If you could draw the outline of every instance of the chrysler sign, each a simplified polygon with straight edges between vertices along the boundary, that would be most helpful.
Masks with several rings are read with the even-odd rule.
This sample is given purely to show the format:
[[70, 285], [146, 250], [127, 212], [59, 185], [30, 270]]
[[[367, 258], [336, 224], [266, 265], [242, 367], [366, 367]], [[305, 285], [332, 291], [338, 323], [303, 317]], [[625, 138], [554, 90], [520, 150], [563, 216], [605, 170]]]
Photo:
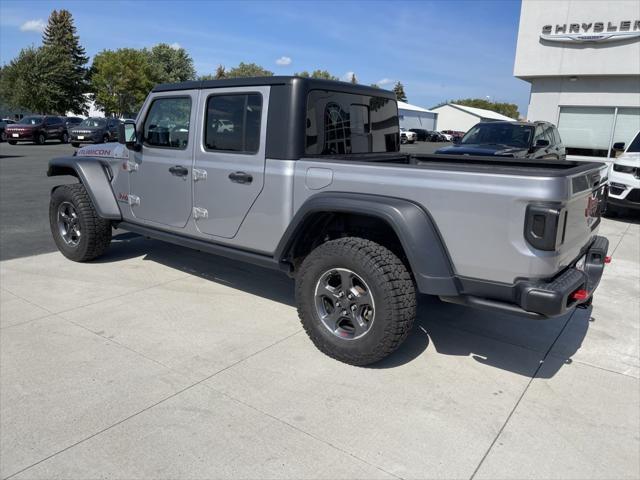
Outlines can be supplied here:
[[571, 43], [602, 42], [610, 42], [633, 38], [640, 37], [640, 20], [632, 21], [628, 20], [616, 23], [612, 22], [601, 22], [579, 23], [548, 25], [543, 26], [540, 38], [547, 41]]

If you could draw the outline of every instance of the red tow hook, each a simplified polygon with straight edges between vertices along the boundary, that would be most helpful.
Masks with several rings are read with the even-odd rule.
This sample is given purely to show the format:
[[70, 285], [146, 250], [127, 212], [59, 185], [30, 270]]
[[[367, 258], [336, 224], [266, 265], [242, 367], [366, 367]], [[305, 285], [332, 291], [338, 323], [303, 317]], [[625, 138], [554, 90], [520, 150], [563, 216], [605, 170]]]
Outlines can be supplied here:
[[588, 299], [589, 295], [588, 291], [584, 289], [579, 289], [572, 293], [571, 297], [573, 300], [580, 301]]
[[605, 256], [604, 263], [607, 264], [611, 263], [612, 259], [612, 257], [610, 256]]

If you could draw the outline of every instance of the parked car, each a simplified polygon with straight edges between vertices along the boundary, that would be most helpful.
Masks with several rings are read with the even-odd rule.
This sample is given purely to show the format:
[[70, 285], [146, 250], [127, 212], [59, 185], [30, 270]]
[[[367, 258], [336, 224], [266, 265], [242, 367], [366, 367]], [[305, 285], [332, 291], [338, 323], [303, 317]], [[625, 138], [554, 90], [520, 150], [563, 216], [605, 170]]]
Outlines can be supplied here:
[[549, 122], [521, 122], [497, 121], [495, 122], [482, 122], [477, 124], [469, 130], [459, 142], [453, 145], [438, 149], [435, 153], [440, 154], [513, 157], [518, 158], [566, 160], [565, 148], [561, 141], [557, 128]]
[[638, 132], [626, 148], [624, 143], [614, 143], [614, 150], [624, 152], [620, 156], [616, 158], [611, 166], [609, 173], [609, 193], [607, 203], [607, 211], [614, 214], [619, 213], [624, 213], [628, 210], [640, 211], [640, 132]]
[[43, 144], [50, 139], [58, 139], [63, 143], [67, 143], [69, 138], [67, 130], [61, 117], [48, 115], [47, 116], [37, 115], [32, 116], [26, 116], [14, 124], [5, 126], [8, 143], [14, 145], [19, 142], [29, 141], [38, 144]]
[[430, 133], [428, 130], [424, 129], [413, 128], [408, 131], [412, 132], [416, 134], [416, 140], [419, 141], [429, 141]]
[[80, 124], [70, 130], [70, 140], [73, 147], [79, 147], [81, 143], [105, 143], [118, 140], [118, 129], [121, 122], [118, 118], [112, 118], [90, 117], [81, 122]]
[[411, 144], [415, 142], [417, 138], [417, 134], [411, 131], [401, 127], [400, 130], [400, 139], [401, 143], [411, 143]]
[[72, 116], [70, 117], [64, 117], [64, 121], [65, 125], [66, 126], [68, 131], [72, 128], [80, 124], [83, 120], [83, 118], [79, 117]]
[[444, 138], [446, 142], [452, 142], [453, 138], [453, 136], [443, 131], [441, 132], [439, 132]]
[[441, 133], [437, 131], [430, 131], [430, 140], [428, 141], [435, 142], [445, 142], [447, 141], [444, 135]]
[[[522, 159], [452, 156], [400, 153], [396, 97], [393, 92], [347, 83], [296, 77], [262, 77], [157, 85], [144, 102], [136, 123], [121, 123], [118, 145], [85, 146], [72, 155], [49, 160], [48, 176], [76, 174], [78, 182], [52, 188], [49, 215], [52, 236], [61, 253], [72, 261], [89, 261], [102, 255], [109, 246], [113, 227], [285, 272], [295, 278], [297, 308], [303, 327], [317, 347], [330, 356], [352, 365], [375, 363], [395, 350], [411, 331], [416, 315], [417, 293], [432, 294], [450, 302], [541, 320], [571, 313], [577, 306], [588, 307], [607, 262], [608, 239], [597, 236], [606, 188], [606, 165], [594, 162], [528, 161]], [[212, 128], [217, 118], [232, 119], [234, 132]], [[188, 131], [174, 135], [172, 129], [156, 136], [156, 125], [175, 125]], [[376, 109], [363, 108], [363, 115], [347, 115], [355, 106], [377, 105]]]
[[7, 125], [11, 125], [15, 123], [15, 121], [10, 119], [3, 119], [1, 120], [0, 121], [0, 141], [6, 141], [7, 139], [5, 128]]
[[464, 136], [465, 132], [452, 130], [443, 130], [442, 133], [445, 134], [450, 135], [452, 140], [450, 140], [457, 143], [463, 136]]

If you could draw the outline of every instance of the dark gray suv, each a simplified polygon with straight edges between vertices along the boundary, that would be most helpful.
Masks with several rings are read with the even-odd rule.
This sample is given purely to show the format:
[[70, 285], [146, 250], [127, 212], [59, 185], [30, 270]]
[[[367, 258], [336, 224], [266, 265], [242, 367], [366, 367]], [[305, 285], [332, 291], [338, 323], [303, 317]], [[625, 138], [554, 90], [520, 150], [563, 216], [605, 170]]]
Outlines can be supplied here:
[[565, 160], [567, 155], [556, 126], [548, 122], [539, 121], [535, 122], [522, 122], [498, 121], [496, 122], [482, 122], [477, 124], [468, 131], [458, 143], [437, 150], [435, 154], [445, 154], [483, 156], [497, 156], [532, 159], [542, 159]]
[[121, 121], [115, 118], [109, 118], [89, 117], [76, 126], [70, 129], [70, 141], [73, 147], [79, 147], [81, 143], [106, 143], [112, 141], [117, 141], [119, 125]]

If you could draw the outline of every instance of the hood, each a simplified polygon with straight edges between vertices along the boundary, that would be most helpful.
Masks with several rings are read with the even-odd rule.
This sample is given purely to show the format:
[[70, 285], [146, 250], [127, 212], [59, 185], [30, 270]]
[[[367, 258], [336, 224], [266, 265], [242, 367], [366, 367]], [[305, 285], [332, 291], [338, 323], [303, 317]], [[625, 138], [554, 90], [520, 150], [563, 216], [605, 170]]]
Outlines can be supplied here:
[[106, 143], [102, 144], [95, 144], [80, 148], [76, 152], [76, 156], [87, 157], [110, 158], [125, 159], [129, 159], [129, 150], [124, 145], [117, 143]]
[[436, 154], [468, 155], [483, 156], [500, 156], [521, 158], [526, 156], [528, 152], [528, 149], [509, 146], [508, 145], [494, 144], [489, 145], [481, 144], [459, 144], [437, 149]]
[[620, 165], [635, 167], [640, 167], [640, 152], [625, 152], [612, 163]]

